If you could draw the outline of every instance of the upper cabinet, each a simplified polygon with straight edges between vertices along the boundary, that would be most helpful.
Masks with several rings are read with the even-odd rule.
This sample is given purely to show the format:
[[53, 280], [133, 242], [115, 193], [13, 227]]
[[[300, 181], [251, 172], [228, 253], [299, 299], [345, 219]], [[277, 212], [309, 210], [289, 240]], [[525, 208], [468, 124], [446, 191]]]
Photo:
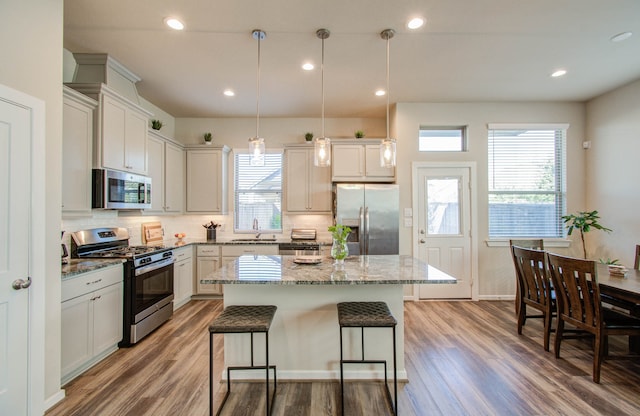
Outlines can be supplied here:
[[212, 213], [223, 214], [227, 212], [227, 176], [229, 147], [224, 146], [220, 147], [210, 146], [199, 146], [197, 147], [188, 147], [186, 154], [186, 211], [193, 213]]
[[185, 156], [182, 147], [174, 143], [154, 130], [149, 130], [148, 145], [148, 174], [152, 179], [152, 208], [145, 211], [149, 213], [182, 213], [184, 204], [185, 162]]
[[332, 190], [331, 185], [331, 168], [314, 166], [314, 149], [305, 143], [298, 145], [287, 145], [285, 149], [285, 180], [286, 210], [291, 213], [298, 212], [304, 213], [317, 212], [331, 212]]
[[63, 87], [63, 125], [62, 174], [62, 211], [64, 215], [89, 215], [91, 211], [91, 196], [92, 186], [91, 179], [93, 134], [94, 130], [93, 115], [98, 103], [94, 100], [67, 87]]
[[395, 168], [380, 167], [380, 146], [381, 140], [375, 139], [360, 139], [358, 140], [337, 140], [332, 143], [332, 180], [336, 182], [344, 181], [353, 182], [395, 182]]

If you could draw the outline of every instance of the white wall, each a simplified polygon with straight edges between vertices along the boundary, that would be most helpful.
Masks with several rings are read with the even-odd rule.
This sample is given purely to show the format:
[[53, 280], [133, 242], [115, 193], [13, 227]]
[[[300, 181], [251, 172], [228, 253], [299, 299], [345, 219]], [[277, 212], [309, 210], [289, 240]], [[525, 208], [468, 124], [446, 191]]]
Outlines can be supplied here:
[[0, 14], [2, 21], [0, 28], [0, 55], [2, 59], [0, 66], [0, 83], [43, 100], [46, 107], [46, 123], [45, 127], [47, 160], [46, 165], [46, 208], [45, 252], [47, 276], [45, 275], [47, 296], [46, 303], [45, 341], [46, 345], [45, 366], [45, 398], [50, 398], [60, 392], [60, 241], [62, 103], [62, 78], [63, 0], [32, 0], [30, 1], [3, 1], [0, 5]]
[[[411, 162], [416, 161], [428, 162], [473, 161], [477, 162], [477, 189], [471, 191], [477, 199], [478, 212], [477, 225], [479, 284], [479, 294], [481, 298], [497, 298], [513, 296], [515, 292], [515, 280], [512, 263], [507, 247], [489, 247], [485, 244], [488, 237], [488, 204], [487, 123], [569, 123], [567, 142], [567, 203], [569, 213], [585, 205], [585, 159], [582, 144], [584, 137], [585, 112], [583, 103], [514, 103], [400, 103], [396, 105], [393, 124], [396, 137], [398, 155], [397, 178], [400, 185], [400, 208], [412, 207], [411, 172]], [[469, 151], [461, 153], [442, 152], [436, 153], [418, 153], [418, 133], [420, 126], [468, 126]], [[411, 254], [412, 246], [411, 228], [400, 227], [400, 250], [402, 254]], [[554, 251], [560, 252], [567, 251], [559, 249]]]
[[629, 267], [633, 267], [636, 244], [640, 244], [640, 219], [636, 211], [640, 203], [640, 172], [638, 162], [640, 151], [640, 79], [590, 101], [587, 105], [587, 140], [591, 140], [591, 149], [587, 150], [587, 197], [586, 209], [599, 211], [602, 224], [613, 230], [610, 234], [598, 231], [588, 233], [587, 248], [594, 258], [606, 258], [619, 259], [621, 263]]

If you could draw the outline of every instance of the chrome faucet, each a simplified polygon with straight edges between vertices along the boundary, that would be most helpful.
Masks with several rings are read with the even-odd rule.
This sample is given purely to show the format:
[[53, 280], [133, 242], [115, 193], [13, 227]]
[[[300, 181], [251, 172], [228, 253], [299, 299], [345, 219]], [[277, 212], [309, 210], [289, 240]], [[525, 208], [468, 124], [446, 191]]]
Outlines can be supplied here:
[[257, 239], [261, 236], [261, 232], [260, 234], [259, 229], [258, 219], [256, 218], [254, 218], [253, 221], [253, 227], [252, 225], [253, 230], [258, 231], [255, 237]]

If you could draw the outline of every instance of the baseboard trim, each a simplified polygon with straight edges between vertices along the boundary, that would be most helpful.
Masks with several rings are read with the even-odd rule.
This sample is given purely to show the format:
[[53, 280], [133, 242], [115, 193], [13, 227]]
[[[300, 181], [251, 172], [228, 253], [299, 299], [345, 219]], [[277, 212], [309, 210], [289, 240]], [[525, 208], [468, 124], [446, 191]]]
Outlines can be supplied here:
[[515, 295], [481, 295], [478, 298], [478, 300], [501, 301], [515, 301]]
[[45, 400], [44, 405], [45, 410], [48, 410], [66, 397], [64, 388], [59, 390], [59, 391]]

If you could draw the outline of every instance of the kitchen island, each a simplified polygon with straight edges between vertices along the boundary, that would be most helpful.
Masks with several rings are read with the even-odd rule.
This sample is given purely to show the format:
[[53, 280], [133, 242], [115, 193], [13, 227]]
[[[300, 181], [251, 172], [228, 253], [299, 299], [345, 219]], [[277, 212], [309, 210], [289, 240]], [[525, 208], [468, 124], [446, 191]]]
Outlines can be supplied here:
[[[206, 284], [224, 284], [224, 306], [270, 304], [278, 308], [270, 330], [270, 362], [277, 365], [279, 378], [295, 380], [324, 379], [338, 379], [340, 352], [336, 303], [350, 301], [385, 301], [397, 321], [397, 359], [399, 380], [406, 379], [404, 360], [404, 325], [403, 284], [456, 283], [456, 279], [410, 256], [386, 255], [352, 256], [341, 265], [335, 265], [332, 258], [298, 258], [294, 256], [261, 256], [245, 255], [213, 272], [200, 282]], [[383, 328], [365, 329], [365, 354], [372, 359], [385, 359], [391, 362], [392, 348], [390, 330]], [[225, 365], [245, 365], [250, 358], [249, 335], [225, 335]], [[383, 377], [382, 366], [345, 367], [345, 378], [366, 379]], [[360, 358], [360, 330], [345, 331], [345, 358]], [[248, 379], [262, 377], [261, 372], [247, 372], [233, 376]], [[255, 354], [257, 362], [264, 362], [263, 349], [257, 346]], [[256, 346], [263, 345], [264, 337], [256, 333]]]

